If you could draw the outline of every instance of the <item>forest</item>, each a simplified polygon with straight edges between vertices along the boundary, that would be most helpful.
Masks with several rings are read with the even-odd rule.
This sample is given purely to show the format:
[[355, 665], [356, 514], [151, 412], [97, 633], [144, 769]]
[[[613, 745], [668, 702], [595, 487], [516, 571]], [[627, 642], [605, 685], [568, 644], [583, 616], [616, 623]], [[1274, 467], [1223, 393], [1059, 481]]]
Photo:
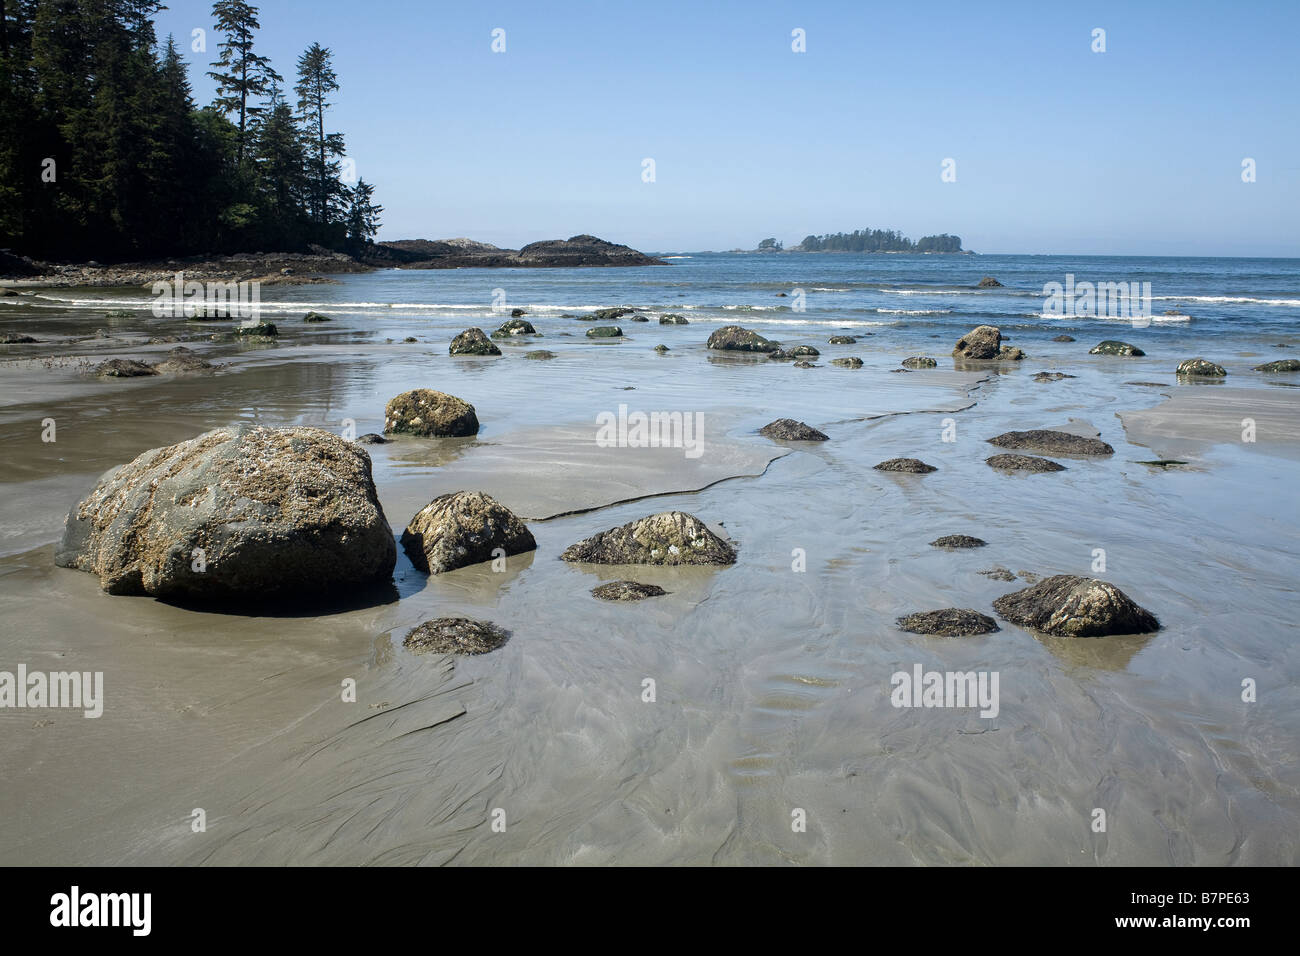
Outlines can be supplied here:
[[[212, 7], [215, 46], [207, 75], [216, 83], [216, 96], [207, 106], [196, 106], [187, 65], [174, 37], [157, 38], [153, 19], [164, 6], [156, 0], [0, 0], [0, 246], [34, 258], [108, 261], [250, 251], [305, 251], [315, 246], [358, 254], [372, 246], [383, 208], [375, 203], [373, 186], [356, 177], [341, 133], [329, 129], [329, 110], [340, 87], [329, 49], [313, 42], [298, 58], [288, 81], [257, 48], [258, 9], [242, 0], [217, 0]], [[184, 38], [197, 54], [210, 41]]]
[[806, 252], [905, 252], [928, 253], [959, 253], [963, 251], [960, 237], [946, 234], [926, 236], [914, 242], [895, 230], [860, 229], [849, 233], [837, 233], [820, 236], [810, 235], [804, 238], [797, 248]]

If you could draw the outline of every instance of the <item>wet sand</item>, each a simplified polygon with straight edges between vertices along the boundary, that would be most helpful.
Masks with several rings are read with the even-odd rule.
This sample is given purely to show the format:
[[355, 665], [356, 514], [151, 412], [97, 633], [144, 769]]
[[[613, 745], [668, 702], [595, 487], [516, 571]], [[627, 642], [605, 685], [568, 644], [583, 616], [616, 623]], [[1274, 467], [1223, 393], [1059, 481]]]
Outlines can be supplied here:
[[[708, 354], [708, 326], [627, 327], [627, 342], [592, 345], [573, 320], [536, 321], [555, 360], [528, 362], [515, 342], [498, 359], [452, 359], [445, 352], [452, 333], [489, 317], [439, 318], [414, 344], [389, 343], [358, 321], [319, 331], [286, 326], [282, 345], [260, 349], [187, 342], [228, 367], [206, 376], [98, 383], [65, 366], [0, 365], [0, 483], [1, 668], [104, 671], [106, 705], [97, 721], [71, 711], [0, 710], [0, 863], [160, 864], [1294, 864], [1300, 856], [1295, 574], [1300, 538], [1293, 487], [1298, 391], [1233, 368], [1233, 386], [1174, 385], [1169, 355], [1119, 362], [1086, 355], [1087, 343], [1017, 342], [1035, 357], [1002, 371], [954, 371], [941, 342], [937, 371], [892, 373], [905, 352], [882, 337], [832, 348], [823, 329], [782, 338], [820, 347], [819, 369]], [[338, 596], [334, 613], [222, 614], [100, 593], [94, 576], [51, 566], [63, 515], [109, 466], [233, 420], [381, 431], [384, 401], [410, 387], [435, 387], [472, 401], [484, 426], [478, 438], [369, 445], [381, 499], [394, 531], [438, 493], [480, 487], [527, 514], [539, 548], [495, 574], [487, 564], [426, 578], [401, 555], [391, 590]], [[990, 567], [1088, 575], [1100, 547], [1109, 579], [1162, 619], [1155, 635], [1084, 640], [1047, 639], [1009, 624], [985, 637], [945, 640], [897, 631], [896, 616], [939, 606], [988, 608], [993, 598], [1024, 586], [979, 575]], [[739, 563], [723, 569], [586, 568], [558, 560], [563, 547], [599, 530], [669, 508], [693, 512], [737, 543]], [[1065, 473], [1004, 476], [984, 464], [1000, 431], [1066, 425], [1096, 431], [1117, 450], [1106, 460], [1063, 459]], [[998, 670], [1001, 714], [891, 707], [889, 676], [916, 663], [938, 670]], [[703, 412], [707, 453], [692, 462], [673, 449], [595, 449], [595, 417], [618, 408]], [[430, 618], [463, 614], [510, 628], [509, 644], [481, 658], [415, 656], [400, 645], [407, 628]], [[108, 341], [39, 347], [59, 357], [162, 354], [148, 320], [121, 319]], [[774, 444], [754, 431], [778, 416], [807, 421], [832, 437], [819, 445]], [[630, 606], [591, 598], [596, 583], [630, 576], [671, 592]], [[940, 468], [929, 476], [875, 473], [873, 463], [916, 456]], [[51, 317], [55, 334], [89, 336], [104, 317]], [[979, 551], [943, 552], [927, 542], [959, 532], [988, 540]], [[1079, 378], [1035, 384], [1040, 369], [1066, 370]], [[1240, 418], [1256, 418], [1258, 442], [1240, 442]], [[1166, 469], [1138, 463], [1175, 454], [1190, 464]], [[1093, 808], [1108, 810], [1108, 832], [1089, 831]], [[829, 366], [839, 354], [863, 357], [860, 371]], [[1259, 681], [1259, 702], [1241, 702], [1244, 677]], [[58, 422], [57, 442], [39, 440], [44, 417]], [[341, 701], [343, 679], [357, 680], [357, 702]], [[807, 833], [791, 831], [792, 810], [806, 811]], [[206, 810], [207, 832], [191, 831], [193, 809]], [[655, 680], [656, 701], [642, 701], [644, 679]]]

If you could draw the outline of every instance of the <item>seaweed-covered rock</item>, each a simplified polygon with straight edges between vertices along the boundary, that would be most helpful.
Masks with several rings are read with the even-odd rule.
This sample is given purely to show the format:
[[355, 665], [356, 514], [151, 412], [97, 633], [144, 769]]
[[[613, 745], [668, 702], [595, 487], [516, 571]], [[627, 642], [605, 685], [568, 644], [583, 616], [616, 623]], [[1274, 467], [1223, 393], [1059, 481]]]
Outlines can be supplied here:
[[986, 360], [998, 357], [1001, 340], [1001, 332], [996, 326], [982, 325], [971, 330], [957, 342], [953, 350], [953, 355], [961, 359]]
[[936, 368], [938, 363], [935, 359], [925, 356], [913, 356], [905, 359], [900, 363], [903, 367], [911, 369], [921, 369]]
[[596, 310], [591, 315], [594, 319], [607, 321], [616, 320], [625, 316], [630, 315], [637, 311], [635, 308], [627, 307], [615, 307]]
[[1059, 472], [1067, 469], [1063, 466], [1049, 459], [1033, 456], [1010, 454], [1000, 454], [986, 458], [986, 463], [994, 469], [1004, 471], [1022, 471], [1036, 473]]
[[1104, 340], [1089, 350], [1089, 354], [1117, 356], [1140, 357], [1146, 355], [1143, 350], [1131, 344], [1116, 340]]
[[498, 356], [502, 354], [499, 348], [493, 343], [488, 338], [480, 328], [472, 327], [458, 334], [451, 342], [449, 348], [449, 355]]
[[941, 537], [929, 543], [931, 546], [947, 550], [979, 548], [986, 546], [987, 542], [972, 536], [959, 534]]
[[264, 322], [259, 322], [252, 325], [243, 325], [233, 330], [231, 334], [237, 337], [272, 338], [278, 336], [278, 329], [274, 323]]
[[1040, 383], [1053, 382], [1076, 377], [1070, 374], [1059, 372], [1040, 371], [1034, 375], [1033, 380]]
[[492, 334], [492, 338], [507, 338], [519, 335], [536, 334], [536, 329], [531, 323], [521, 318], [516, 317], [506, 321]]
[[155, 364], [155, 370], [162, 373], [180, 373], [213, 370], [215, 365], [201, 358], [198, 353], [183, 346], [178, 346], [169, 351], [167, 359]]
[[187, 600], [256, 600], [328, 592], [389, 579], [397, 559], [392, 534], [375, 491], [369, 456], [359, 447], [319, 428], [244, 425], [217, 429], [178, 444], [149, 451], [104, 475], [89, 496], [72, 508], [54, 562], [98, 574], [102, 589], [113, 594], [143, 594]]
[[894, 458], [876, 464], [872, 469], [889, 472], [920, 474], [933, 473], [937, 468], [918, 459], [912, 458]]
[[304, 316], [303, 321], [309, 323], [318, 323], [331, 321], [330, 317], [324, 315], [315, 311], [310, 311]]
[[531, 360], [548, 360], [556, 357], [555, 353], [547, 350], [533, 350], [525, 353], [524, 358]]
[[659, 321], [660, 325], [685, 325], [690, 323], [684, 316], [679, 314], [665, 314], [660, 316]]
[[833, 359], [830, 363], [835, 366], [853, 369], [858, 369], [863, 367], [863, 360], [857, 357], [850, 356]]
[[452, 395], [429, 389], [417, 389], [400, 394], [389, 401], [385, 410], [385, 434], [402, 433], [425, 437], [463, 437], [477, 435], [479, 424], [473, 405]]
[[736, 562], [736, 553], [732, 546], [709, 530], [701, 520], [689, 514], [673, 511], [648, 516], [597, 534], [569, 547], [561, 554], [564, 561], [614, 565], [627, 564], [680, 565], [730, 565]]
[[158, 370], [146, 363], [132, 359], [112, 359], [101, 363], [92, 370], [98, 377], [109, 377], [122, 378], [150, 376], [159, 374]]
[[1183, 361], [1177, 367], [1176, 372], [1177, 376], [1192, 377], [1200, 377], [1221, 378], [1226, 377], [1227, 373], [1223, 367], [1200, 357]]
[[828, 436], [822, 432], [804, 423], [789, 418], [776, 420], [759, 429], [759, 434], [775, 440], [800, 441], [828, 441]]
[[990, 276], [984, 276], [979, 282], [977, 286], [979, 288], [998, 288], [1003, 287], [1003, 284], [995, 278]]
[[1292, 359], [1271, 362], [1258, 366], [1254, 367], [1253, 370], [1266, 373], [1279, 373], [1300, 371], [1300, 360]]
[[907, 632], [939, 636], [968, 636], [986, 634], [1000, 630], [993, 618], [970, 609], [947, 608], [933, 611], [915, 613], [896, 619], [899, 629]]
[[402, 546], [416, 568], [432, 575], [491, 560], [498, 548], [508, 556], [535, 550], [536, 542], [528, 528], [506, 507], [481, 491], [447, 493], [435, 499], [412, 518], [401, 536]]
[[1016, 574], [1009, 569], [1001, 566], [995, 566], [994, 568], [980, 571], [976, 573], [994, 580], [1009, 582], [1016, 580]]
[[666, 595], [667, 591], [660, 587], [627, 580], [604, 583], [592, 589], [591, 594], [600, 600], [620, 602], [639, 601], [647, 598]]
[[615, 338], [624, 336], [623, 330], [617, 326], [599, 326], [587, 330], [586, 336], [590, 338]]
[[987, 440], [996, 446], [1018, 450], [1038, 451], [1050, 454], [1095, 455], [1110, 455], [1114, 453], [1113, 447], [1099, 439], [1086, 437], [1060, 431], [1036, 429], [1032, 430], [1007, 432]]
[[1159, 622], [1150, 612], [1140, 607], [1118, 588], [1104, 581], [1071, 575], [1054, 575], [1020, 591], [1005, 595], [993, 601], [993, 607], [1007, 621], [1051, 635], [1079, 637], [1148, 633], [1159, 629]]
[[475, 655], [487, 653], [501, 647], [509, 640], [510, 632], [494, 624], [465, 618], [452, 618], [448, 617], [424, 622], [408, 632], [403, 642], [405, 646], [418, 653], [433, 653]]
[[716, 350], [770, 353], [780, 350], [780, 346], [755, 332], [737, 325], [728, 325], [715, 330], [710, 336], [707, 343], [708, 348]]

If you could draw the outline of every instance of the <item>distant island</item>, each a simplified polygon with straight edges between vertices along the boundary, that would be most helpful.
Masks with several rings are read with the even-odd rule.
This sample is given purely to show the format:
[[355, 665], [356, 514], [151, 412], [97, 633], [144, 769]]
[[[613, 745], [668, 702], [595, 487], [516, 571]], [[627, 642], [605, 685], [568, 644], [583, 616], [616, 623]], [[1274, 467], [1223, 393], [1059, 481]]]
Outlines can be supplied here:
[[785, 249], [783, 244], [774, 238], [762, 239], [754, 251], [761, 252], [783, 252], [787, 251], [812, 252], [975, 254], [962, 249], [961, 237], [946, 234], [925, 236], [915, 242], [896, 230], [860, 229], [849, 233], [836, 233], [819, 236], [809, 234], [796, 246], [789, 250]]
[[463, 238], [436, 240], [402, 240], [377, 243], [365, 258], [366, 264], [413, 269], [434, 269], [482, 267], [614, 267], [668, 265], [661, 259], [650, 256], [624, 245], [609, 242], [591, 235], [583, 234], [564, 240], [544, 240], [525, 245], [520, 250], [505, 249], [486, 243]]

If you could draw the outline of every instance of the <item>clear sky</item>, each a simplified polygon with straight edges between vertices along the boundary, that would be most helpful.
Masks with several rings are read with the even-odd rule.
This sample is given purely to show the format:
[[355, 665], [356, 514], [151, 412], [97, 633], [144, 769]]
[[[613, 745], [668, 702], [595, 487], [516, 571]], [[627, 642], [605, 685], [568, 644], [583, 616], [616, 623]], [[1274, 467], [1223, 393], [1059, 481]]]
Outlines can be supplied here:
[[[961, 235], [966, 248], [988, 253], [1300, 256], [1300, 2], [935, 2], [765, 2], [761, 0], [448, 2], [417, 0], [264, 0], [258, 46], [291, 85], [297, 55], [314, 40], [332, 49], [341, 85], [330, 119], [385, 210], [381, 239], [466, 236], [506, 246], [586, 232], [649, 251], [751, 248], [768, 235], [794, 245], [807, 234], [893, 227], [912, 237], [943, 232]], [[209, 103], [214, 87], [204, 74], [217, 50], [209, 3], [177, 0], [158, 19], [160, 36], [173, 32], [189, 60], [197, 101]], [[207, 54], [189, 49], [195, 27], [207, 28]], [[1244, 158], [1256, 160], [1256, 182], [1241, 181]], [[795, 28], [806, 31], [806, 53], [791, 51]], [[956, 182], [941, 181], [942, 162], [955, 159]], [[1092, 52], [1095, 28], [1105, 29], [1105, 53]], [[505, 53], [491, 50], [495, 28], [505, 30]], [[642, 181], [645, 158], [655, 160], [655, 182]]]

